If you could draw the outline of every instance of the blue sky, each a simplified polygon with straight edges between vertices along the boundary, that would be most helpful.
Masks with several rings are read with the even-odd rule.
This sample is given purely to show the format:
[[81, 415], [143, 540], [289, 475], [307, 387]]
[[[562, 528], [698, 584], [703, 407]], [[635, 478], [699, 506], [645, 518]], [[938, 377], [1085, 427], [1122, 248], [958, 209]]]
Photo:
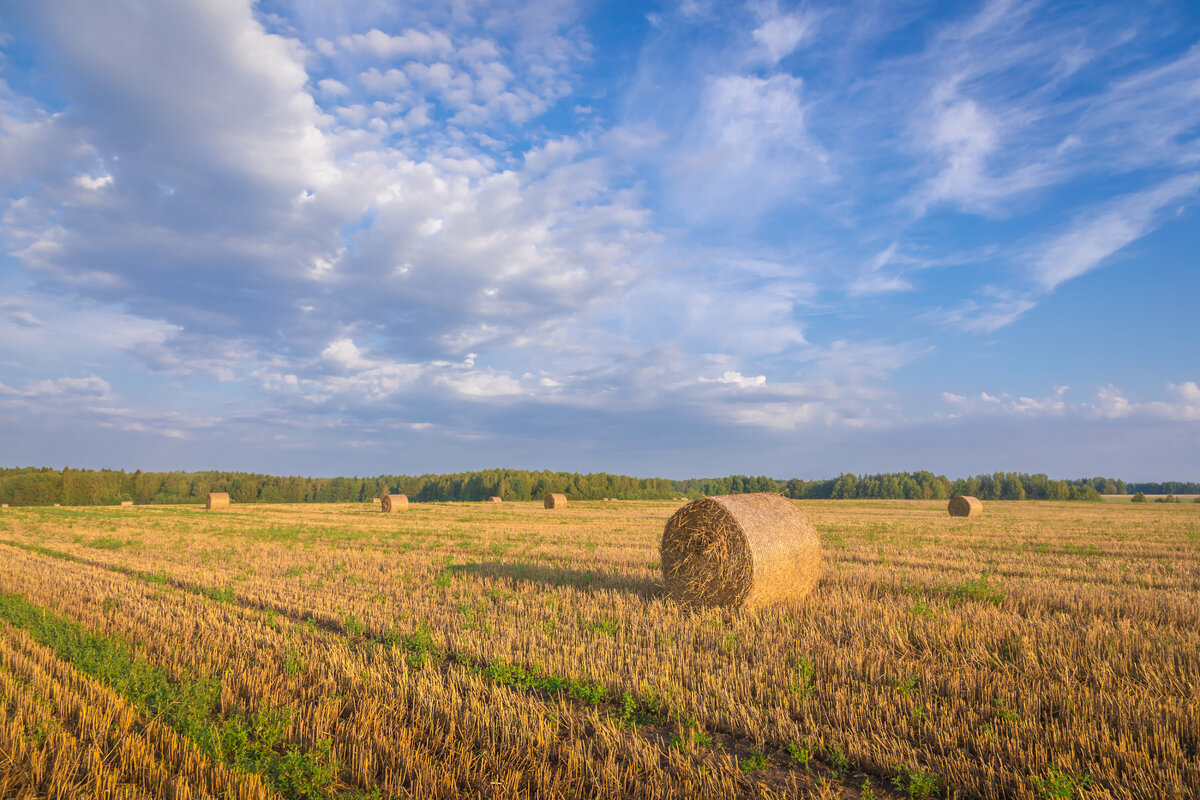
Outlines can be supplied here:
[[1200, 8], [1193, 2], [1062, 4], [1032, 2], [628, 3], [432, 3], [194, 0], [173, 3], [0, 2], [0, 463], [10, 465], [249, 470], [320, 475], [430, 472], [503, 466], [687, 477], [740, 472], [804, 477], [925, 468], [955, 476], [999, 469], [1143, 479], [1200, 479], [1200, 321]]

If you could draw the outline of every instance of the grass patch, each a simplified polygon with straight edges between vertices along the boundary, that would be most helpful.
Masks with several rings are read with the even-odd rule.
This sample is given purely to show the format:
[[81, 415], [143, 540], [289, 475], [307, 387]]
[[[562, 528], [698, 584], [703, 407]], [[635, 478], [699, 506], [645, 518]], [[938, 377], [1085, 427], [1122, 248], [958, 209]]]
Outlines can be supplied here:
[[160, 719], [197, 744], [203, 753], [234, 768], [263, 775], [273, 789], [288, 798], [333, 798], [339, 769], [327, 739], [308, 749], [287, 745], [283, 739], [291, 722], [291, 710], [285, 708], [233, 709], [222, 713], [220, 680], [212, 676], [185, 675], [178, 680], [137, 654], [133, 647], [119, 636], [104, 636], [25, 600], [17, 594], [0, 595], [0, 618], [28, 633], [34, 640], [51, 649], [74, 668], [93, 677], [130, 702], [144, 717]]

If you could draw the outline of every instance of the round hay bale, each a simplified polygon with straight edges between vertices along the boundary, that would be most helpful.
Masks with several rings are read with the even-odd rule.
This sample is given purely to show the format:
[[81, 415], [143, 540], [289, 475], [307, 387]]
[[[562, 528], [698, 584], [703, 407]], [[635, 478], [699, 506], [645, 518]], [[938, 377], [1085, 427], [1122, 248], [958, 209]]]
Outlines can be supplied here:
[[563, 508], [567, 506], [567, 498], [565, 494], [560, 494], [552, 493], [546, 495], [544, 499], [544, 507], [550, 509]]
[[119, 503], [122, 507], [129, 506], [133, 506], [134, 502], [131, 500], [123, 500]]
[[381, 499], [377, 497], [371, 499], [372, 504], [379, 504], [381, 503]]
[[498, 503], [502, 502], [502, 498], [499, 496], [490, 496], [488, 499], [489, 502], [494, 503]]
[[53, 504], [53, 507], [57, 508], [61, 507], [61, 503], [57, 503], [57, 502]]
[[4, 504], [0, 504], [0, 508], [8, 508], [10, 504], [6, 503], [2, 503]]
[[666, 523], [659, 552], [667, 594], [681, 604], [734, 607], [763, 605], [806, 597], [818, 582], [821, 568], [821, 553], [818, 535], [802, 509], [779, 494], [758, 493], [699, 498], [678, 509]]
[[400, 494], [387, 494], [382, 497], [380, 501], [381, 509], [382, 513], [391, 513], [405, 508], [409, 505], [409, 501], [406, 495]]
[[229, 507], [231, 502], [229, 494], [225, 492], [212, 492], [207, 495], [205, 508], [210, 510], [212, 509]]
[[959, 495], [950, 499], [948, 506], [948, 511], [950, 516], [963, 517], [968, 517], [981, 515], [983, 511], [982, 501], [972, 496], [963, 496]]

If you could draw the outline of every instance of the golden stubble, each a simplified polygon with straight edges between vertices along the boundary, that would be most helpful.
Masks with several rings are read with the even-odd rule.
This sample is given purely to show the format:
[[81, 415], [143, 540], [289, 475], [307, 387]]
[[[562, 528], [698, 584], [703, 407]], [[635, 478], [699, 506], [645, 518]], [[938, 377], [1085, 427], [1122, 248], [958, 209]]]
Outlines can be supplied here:
[[[363, 644], [366, 636], [427, 630], [436, 646], [475, 662], [519, 664], [561, 676], [596, 679], [614, 696], [654, 693], [707, 730], [781, 750], [793, 742], [843, 751], [858, 768], [884, 776], [901, 764], [933, 771], [964, 796], [1037, 798], [1034, 780], [1054, 769], [1091, 778], [1094, 797], [1189, 797], [1200, 785], [1200, 633], [1200, 507], [1059, 503], [991, 503], [981, 518], [950, 518], [941, 501], [822, 501], [800, 503], [822, 538], [822, 581], [805, 601], [740, 612], [684, 609], [664, 597], [658, 551], [664, 523], [680, 502], [575, 502], [551, 513], [539, 503], [414, 504], [402, 515], [382, 515], [370, 505], [235, 506], [216, 516], [195, 508], [15, 510], [0, 538], [63, 553], [74, 562], [2, 544], [0, 591], [14, 591], [85, 624], [128, 637], [166, 669], [220, 675], [227, 703], [287, 705], [297, 710], [289, 737], [299, 743], [331, 738], [349, 784], [403, 796], [668, 796], [680, 792], [711, 797], [756, 790], [729, 755], [693, 744], [681, 749], [626, 728], [595, 707], [500, 686], [452, 662], [412, 668], [401, 651]], [[820, 791], [801, 769], [787, 769], [794, 794]], [[219, 591], [234, 602], [216, 602], [199, 591]]]

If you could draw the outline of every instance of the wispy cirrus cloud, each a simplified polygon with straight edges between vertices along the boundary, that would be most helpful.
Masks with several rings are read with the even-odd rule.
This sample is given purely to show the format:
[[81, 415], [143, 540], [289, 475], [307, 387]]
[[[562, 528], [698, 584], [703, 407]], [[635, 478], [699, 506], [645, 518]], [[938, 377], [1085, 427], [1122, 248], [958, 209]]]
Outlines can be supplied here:
[[1096, 268], [1108, 257], [1151, 232], [1180, 205], [1190, 202], [1200, 188], [1200, 172], [1192, 172], [1169, 179], [1147, 190], [1119, 198], [1073, 221], [1068, 230], [1049, 242], [1031, 267], [1036, 279], [1046, 290], [1052, 290], [1062, 283]]

